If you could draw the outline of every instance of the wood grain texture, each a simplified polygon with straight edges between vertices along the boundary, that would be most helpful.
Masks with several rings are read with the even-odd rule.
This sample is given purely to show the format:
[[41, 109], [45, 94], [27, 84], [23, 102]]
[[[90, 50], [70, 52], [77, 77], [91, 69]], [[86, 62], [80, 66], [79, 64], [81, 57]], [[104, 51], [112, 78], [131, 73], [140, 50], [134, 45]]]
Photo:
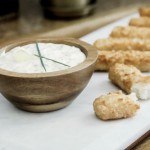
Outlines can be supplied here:
[[[28, 37], [33, 36], [48, 36], [46, 37], [55, 36], [63, 36], [80, 37], [94, 30], [122, 17], [130, 14], [137, 11], [137, 9], [140, 5], [130, 5], [130, 7], [126, 8], [128, 7], [123, 6], [123, 8], [119, 8], [121, 9], [115, 7], [116, 10], [112, 12], [113, 11], [106, 13], [100, 13], [96, 14], [93, 16], [83, 19], [83, 21], [77, 20], [77, 21], [70, 24], [67, 21], [67, 25], [63, 27], [63, 26], [62, 23], [58, 22], [59, 23], [54, 23], [48, 24], [50, 28], [46, 31], [43, 34], [44, 31], [37, 33], [34, 34], [36, 35], [28, 35]], [[140, 143], [139, 142], [139, 141], [135, 144], [139, 143], [140, 144], [133, 148], [130, 147], [130, 149], [139, 150], [149, 150], [150, 148], [150, 134], [145, 140]], [[2, 37], [1, 36], [1, 41], [3, 41], [3, 43], [0, 43], [2, 46], [12, 42], [12, 41], [20, 39], [20, 35], [19, 33], [18, 37], [10, 38], [9, 40]], [[16, 32], [17, 25], [15, 24], [16, 25], [11, 25], [12, 26], [11, 28], [14, 28]], [[59, 26], [59, 28], [55, 29], [53, 28], [54, 26], [55, 24], [55, 27]], [[3, 25], [2, 23], [3, 27], [5, 26], [7, 30], [9, 30], [8, 29], [5, 24]], [[143, 4], [141, 5], [143, 5], [147, 6], [146, 5], [142, 0]], [[122, 2], [126, 3], [129, 1], [124, 1]], [[0, 35], [2, 36], [6, 35], [1, 31], [4, 34]], [[47, 30], [47, 28], [43, 28], [45, 29]], [[138, 1], [142, 2], [139, 0], [138, 0]], [[22, 29], [24, 27], [23, 25]], [[19, 29], [21, 28], [20, 26]], [[107, 5], [106, 7], [108, 7]], [[9, 25], [9, 29], [10, 27]], [[61, 25], [62, 27], [60, 27]], [[6, 34], [6, 31], [5, 32]], [[24, 36], [23, 37], [24, 39]]]
[[86, 60], [82, 63], [74, 67], [64, 70], [55, 72], [47, 73], [29, 73], [31, 74], [23, 73], [18, 73], [0, 69], [0, 92], [11, 102], [17, 107], [28, 111], [37, 112], [43, 112], [55, 110], [64, 107], [70, 103], [76, 97], [77, 97], [87, 84], [94, 70], [97, 57], [97, 53], [95, 48], [84, 42], [71, 38], [43, 38], [41, 39], [34, 39], [22, 40], [16, 43], [10, 45], [5, 48], [7, 52], [14, 47], [24, 45], [35, 42], [42, 42], [61, 43], [75, 46], [80, 48], [82, 52], [86, 55]]
[[150, 130], [148, 131], [143, 135], [139, 138], [133, 143], [126, 148], [125, 150], [149, 150], [150, 148]]

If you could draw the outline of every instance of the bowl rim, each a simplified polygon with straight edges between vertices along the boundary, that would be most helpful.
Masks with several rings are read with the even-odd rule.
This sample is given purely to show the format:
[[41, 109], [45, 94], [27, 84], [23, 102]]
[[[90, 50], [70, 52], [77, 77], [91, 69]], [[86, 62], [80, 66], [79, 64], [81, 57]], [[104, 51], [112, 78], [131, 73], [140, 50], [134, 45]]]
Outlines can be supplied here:
[[79, 71], [88, 67], [96, 62], [98, 56], [97, 54], [97, 50], [91, 45], [85, 42], [78, 39], [72, 38], [55, 37], [51, 37], [47, 38], [48, 37], [43, 37], [41, 38], [37, 38], [29, 39], [31, 38], [26, 39], [18, 40], [13, 43], [3, 46], [0, 51], [6, 50], [7, 51], [8, 51], [14, 48], [14, 47], [28, 44], [36, 42], [41, 42], [46, 43], [50, 42], [51, 43], [62, 44], [66, 44], [72, 46], [74, 46], [80, 48], [82, 52], [86, 55], [86, 59], [81, 63], [76, 66], [66, 69], [58, 71], [42, 73], [23, 73], [15, 72], [7, 70], [0, 68], [0, 75], [3, 75], [12, 77], [29, 78], [36, 78], [49, 77], [65, 75], [73, 73]]

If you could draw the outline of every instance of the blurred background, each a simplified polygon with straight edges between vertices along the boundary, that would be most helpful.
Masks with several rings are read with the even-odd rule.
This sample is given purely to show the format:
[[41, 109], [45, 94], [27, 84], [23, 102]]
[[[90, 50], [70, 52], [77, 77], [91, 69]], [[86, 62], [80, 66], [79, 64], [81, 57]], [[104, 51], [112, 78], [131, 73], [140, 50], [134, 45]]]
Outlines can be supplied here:
[[135, 12], [140, 6], [148, 4], [149, 0], [90, 0], [0, 0], [0, 43], [1, 43], [24, 37], [40, 36], [68, 36], [79, 37], [90, 32], [95, 29], [100, 27], [110, 22], [120, 18], [131, 13]]

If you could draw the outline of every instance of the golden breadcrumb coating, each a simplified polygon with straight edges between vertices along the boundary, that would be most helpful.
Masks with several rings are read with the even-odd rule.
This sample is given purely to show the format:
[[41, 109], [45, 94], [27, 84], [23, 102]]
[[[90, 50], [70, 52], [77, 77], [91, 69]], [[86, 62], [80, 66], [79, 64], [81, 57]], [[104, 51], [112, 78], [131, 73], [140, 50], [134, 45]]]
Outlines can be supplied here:
[[146, 51], [150, 51], [150, 40], [146, 39], [130, 38], [108, 38], [104, 39], [99, 39], [94, 42], [94, 46], [98, 49], [96, 50], [135, 50]]
[[129, 23], [130, 26], [145, 27], [150, 27], [150, 17], [140, 17], [138, 18], [132, 18]]
[[145, 52], [139, 51], [130, 50], [126, 51], [119, 50], [117, 51], [113, 50], [107, 51], [108, 50], [104, 51], [98, 51], [98, 57], [95, 70], [104, 71], [108, 71], [110, 67], [117, 63], [128, 64], [136, 66], [136, 67], [142, 71], [150, 71], [150, 52], [148, 51], [143, 51]]
[[116, 26], [118, 27], [115, 27], [112, 31], [110, 35], [110, 37], [120, 38], [123, 37], [134, 38], [149, 39], [150, 39], [150, 28], [146, 28], [142, 27], [138, 28], [140, 27], [126, 26], [127, 27], [120, 26]]
[[140, 106], [135, 100], [131, 95], [126, 95], [121, 92], [122, 91], [118, 91], [116, 92], [112, 92], [106, 95], [101, 96], [95, 99], [94, 103], [93, 104], [94, 110], [97, 117], [103, 120], [118, 119], [122, 118], [126, 118], [134, 116], [137, 111], [140, 107]]
[[140, 17], [141, 16], [145, 16], [150, 17], [150, 7], [143, 7], [139, 8]]
[[112, 82], [120, 87], [122, 88], [120, 89], [122, 89], [128, 93], [131, 93], [131, 88], [133, 84], [140, 81], [142, 76], [142, 73], [135, 67], [131, 65], [117, 64], [116, 64], [110, 68], [109, 71], [109, 78]]
[[150, 76], [145, 76], [135, 67], [131, 65], [117, 64], [116, 64], [110, 68], [109, 73], [109, 79], [115, 84], [123, 90], [127, 92], [127, 93], [131, 93], [134, 92], [139, 99], [144, 100], [149, 100], [150, 98]]

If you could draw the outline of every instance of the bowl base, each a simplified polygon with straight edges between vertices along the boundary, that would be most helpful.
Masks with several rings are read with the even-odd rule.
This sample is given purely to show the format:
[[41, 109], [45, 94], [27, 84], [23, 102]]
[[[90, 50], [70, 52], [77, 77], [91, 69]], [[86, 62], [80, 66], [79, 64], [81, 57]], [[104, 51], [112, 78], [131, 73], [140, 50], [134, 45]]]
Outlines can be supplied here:
[[61, 109], [69, 105], [72, 101], [63, 101], [61, 102], [53, 103], [49, 104], [39, 105], [26, 104], [13, 102], [13, 103], [17, 108], [30, 112], [34, 112], [39, 113], [53, 111]]

